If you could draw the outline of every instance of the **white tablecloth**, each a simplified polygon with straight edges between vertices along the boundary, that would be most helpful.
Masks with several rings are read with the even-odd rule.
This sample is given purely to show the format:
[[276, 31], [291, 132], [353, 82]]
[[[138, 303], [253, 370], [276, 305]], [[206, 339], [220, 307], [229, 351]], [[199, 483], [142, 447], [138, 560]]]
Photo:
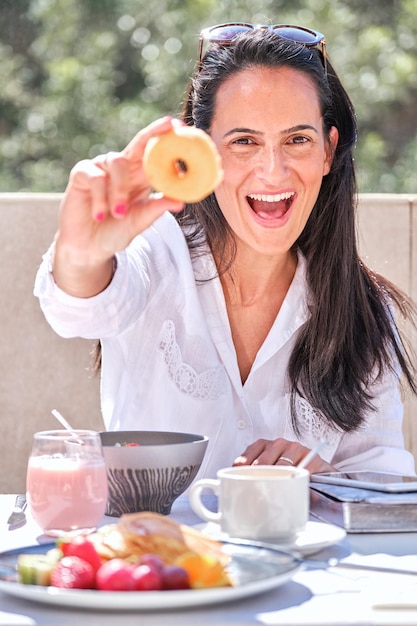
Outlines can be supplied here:
[[[417, 625], [417, 576], [409, 576], [347, 569], [310, 566], [297, 573], [291, 581], [273, 590], [254, 597], [220, 605], [180, 610], [116, 612], [60, 608], [30, 602], [0, 593], [0, 625], [43, 625], [58, 626], [79, 624], [83, 626], [164, 626], [220, 626], [276, 625], [299, 626], [388, 626]], [[417, 570], [417, 533], [390, 533], [384, 534], [349, 535], [338, 544], [321, 551], [310, 559], [324, 559], [334, 557], [365, 563]], [[21, 547], [49, 540], [41, 535], [29, 514], [27, 524], [15, 530], [9, 530], [6, 521], [14, 502], [14, 495], [0, 495], [0, 551]], [[171, 515], [179, 521], [192, 525], [201, 522], [189, 509], [187, 497], [182, 497], [175, 503]], [[412, 598], [416, 604], [413, 608], [398, 608], [398, 602], [408, 603]], [[375, 608], [382, 602], [391, 602], [394, 608]]]

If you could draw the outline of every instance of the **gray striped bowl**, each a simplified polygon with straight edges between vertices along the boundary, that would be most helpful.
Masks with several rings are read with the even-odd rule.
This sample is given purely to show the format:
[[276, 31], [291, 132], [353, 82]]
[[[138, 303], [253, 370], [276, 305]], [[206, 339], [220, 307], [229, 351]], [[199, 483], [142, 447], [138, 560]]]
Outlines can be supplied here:
[[[148, 511], [169, 514], [173, 503], [189, 486], [194, 479], [200, 467], [206, 451], [208, 440], [205, 436], [187, 433], [156, 431], [109, 431], [100, 433], [108, 480], [109, 492], [106, 514], [112, 516], [119, 516], [125, 513]], [[137, 443], [139, 446], [126, 446], [125, 443]]]

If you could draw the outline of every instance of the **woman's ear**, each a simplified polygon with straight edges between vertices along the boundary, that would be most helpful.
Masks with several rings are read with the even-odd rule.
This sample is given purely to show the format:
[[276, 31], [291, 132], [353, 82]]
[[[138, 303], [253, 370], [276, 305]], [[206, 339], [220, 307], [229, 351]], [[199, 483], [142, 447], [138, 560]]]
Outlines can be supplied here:
[[325, 150], [325, 154], [323, 175], [327, 175], [330, 171], [334, 155], [338, 142], [339, 136], [338, 129], [334, 126], [332, 126], [329, 132], [328, 139]]

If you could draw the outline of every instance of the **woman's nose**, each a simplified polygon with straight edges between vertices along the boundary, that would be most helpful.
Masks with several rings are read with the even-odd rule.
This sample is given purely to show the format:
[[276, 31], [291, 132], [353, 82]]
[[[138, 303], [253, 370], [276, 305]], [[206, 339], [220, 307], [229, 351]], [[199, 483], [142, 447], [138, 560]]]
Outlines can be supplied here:
[[279, 147], [275, 146], [272, 146], [260, 151], [258, 166], [258, 174], [261, 178], [269, 181], [270, 182], [280, 181], [288, 175], [288, 164], [285, 155]]

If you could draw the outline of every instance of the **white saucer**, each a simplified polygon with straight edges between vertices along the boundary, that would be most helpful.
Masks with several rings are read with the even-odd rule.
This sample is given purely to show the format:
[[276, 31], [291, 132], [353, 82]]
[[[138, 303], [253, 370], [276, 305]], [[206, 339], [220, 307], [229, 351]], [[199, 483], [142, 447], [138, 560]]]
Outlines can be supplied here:
[[[295, 551], [301, 555], [306, 556], [314, 554], [325, 548], [336, 544], [343, 540], [346, 536], [346, 532], [343, 528], [327, 523], [312, 521], [308, 521], [305, 529], [300, 533], [294, 542], [281, 544], [273, 544], [284, 550], [288, 550]], [[203, 533], [213, 538], [227, 540], [228, 535], [221, 532], [220, 525], [212, 522], [195, 525], [195, 528], [199, 530]]]

